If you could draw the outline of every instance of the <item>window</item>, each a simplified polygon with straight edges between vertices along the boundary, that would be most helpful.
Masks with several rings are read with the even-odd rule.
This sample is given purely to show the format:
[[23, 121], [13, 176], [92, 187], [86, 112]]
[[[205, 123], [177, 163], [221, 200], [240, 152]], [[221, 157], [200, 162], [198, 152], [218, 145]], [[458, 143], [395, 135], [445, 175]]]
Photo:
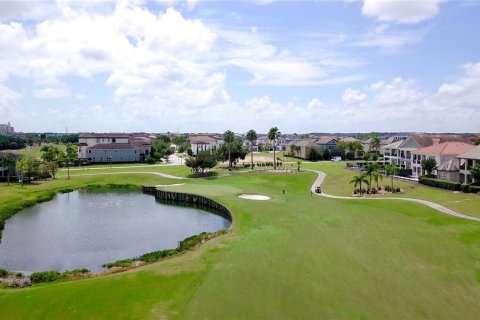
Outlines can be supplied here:
[[98, 144], [100, 142], [100, 138], [97, 138], [96, 141]]
[[115, 143], [116, 142], [116, 138], [112, 138], [112, 143]]
[[91, 154], [91, 150], [88, 150], [88, 153]]

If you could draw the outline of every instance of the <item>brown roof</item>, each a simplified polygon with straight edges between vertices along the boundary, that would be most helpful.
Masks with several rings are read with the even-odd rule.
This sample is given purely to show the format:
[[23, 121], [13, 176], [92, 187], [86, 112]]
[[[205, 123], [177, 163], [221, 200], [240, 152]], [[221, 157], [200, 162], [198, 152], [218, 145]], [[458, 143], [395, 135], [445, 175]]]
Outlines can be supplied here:
[[327, 144], [333, 140], [335, 140], [338, 138], [335, 136], [321, 136], [316, 139], [315, 139], [314, 143], [317, 144], [321, 145], [323, 144]]
[[468, 139], [460, 135], [444, 135], [422, 134], [416, 134], [411, 136], [422, 148], [430, 146], [434, 144], [436, 138], [439, 143], [453, 141], [469, 143]]
[[457, 156], [457, 158], [467, 159], [471, 159], [480, 160], [480, 146], [477, 146]]
[[106, 150], [124, 150], [133, 149], [135, 148], [133, 144], [127, 143], [109, 143], [105, 144], [97, 144], [87, 149]]
[[198, 136], [190, 136], [189, 138], [190, 144], [207, 144], [216, 143], [217, 141], [217, 139], [211, 136], [201, 135]]
[[79, 138], [129, 138], [130, 136], [129, 134], [123, 133], [81, 133], [80, 135], [79, 133]]
[[468, 143], [460, 142], [445, 142], [434, 145], [414, 150], [412, 153], [416, 154], [427, 155], [435, 154], [442, 155], [454, 155], [456, 156], [474, 148], [474, 145]]

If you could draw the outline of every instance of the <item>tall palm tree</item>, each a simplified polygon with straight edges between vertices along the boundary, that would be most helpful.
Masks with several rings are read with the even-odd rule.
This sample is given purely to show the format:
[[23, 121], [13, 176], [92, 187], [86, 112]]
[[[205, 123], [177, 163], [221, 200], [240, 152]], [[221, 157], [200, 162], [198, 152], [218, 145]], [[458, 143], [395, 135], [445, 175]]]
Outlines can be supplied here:
[[[365, 171], [365, 175], [369, 177], [369, 191], [371, 188], [372, 177], [377, 176], [378, 176], [379, 167], [377, 163], [368, 163], [364, 170]], [[378, 180], [378, 177], [377, 178]]]
[[355, 176], [354, 176], [350, 182], [350, 184], [354, 184], [354, 188], [357, 188], [355, 187], [359, 186], [360, 194], [362, 194], [362, 183], [364, 183], [368, 185], [369, 183], [364, 174], [359, 175]]
[[392, 164], [388, 164], [386, 165], [385, 166], [385, 173], [389, 176], [391, 177], [391, 183], [392, 193], [393, 191], [393, 176], [397, 174], [398, 174], [398, 167]]
[[224, 141], [227, 145], [228, 146], [229, 158], [229, 170], [231, 171], [232, 168], [231, 167], [232, 162], [231, 161], [231, 145], [235, 140], [235, 136], [233, 132], [234, 131], [228, 130], [224, 132], [223, 137]]
[[11, 184], [10, 183], [10, 173], [12, 166], [14, 169], [16, 164], [16, 160], [14, 157], [8, 156], [4, 158], [3, 158], [1, 162], [3, 167], [4, 165], [7, 169], [7, 185]]
[[252, 171], [254, 167], [253, 164], [253, 152], [252, 147], [255, 140], [256, 142], [257, 138], [257, 134], [255, 130], [252, 129], [248, 131], [246, 135], [247, 140], [250, 142], [251, 162], [251, 167]]
[[268, 134], [268, 138], [273, 141], [274, 160], [274, 170], [276, 170], [276, 164], [277, 162], [275, 153], [276, 151], [276, 140], [278, 136], [280, 133], [279, 129], [277, 127], [273, 127], [269, 130]]

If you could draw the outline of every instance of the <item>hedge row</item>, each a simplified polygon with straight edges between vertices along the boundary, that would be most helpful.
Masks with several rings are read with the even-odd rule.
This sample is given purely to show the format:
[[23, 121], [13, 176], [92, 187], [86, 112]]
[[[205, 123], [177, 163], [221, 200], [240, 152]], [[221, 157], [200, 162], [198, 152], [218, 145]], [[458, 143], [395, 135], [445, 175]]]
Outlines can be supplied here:
[[419, 179], [419, 183], [429, 186], [455, 191], [460, 191], [461, 189], [461, 184], [457, 182], [453, 182], [444, 180], [438, 180], [433, 178], [429, 178], [422, 175]]
[[462, 184], [461, 187], [461, 191], [467, 193], [480, 193], [480, 186], [476, 186], [467, 184]]

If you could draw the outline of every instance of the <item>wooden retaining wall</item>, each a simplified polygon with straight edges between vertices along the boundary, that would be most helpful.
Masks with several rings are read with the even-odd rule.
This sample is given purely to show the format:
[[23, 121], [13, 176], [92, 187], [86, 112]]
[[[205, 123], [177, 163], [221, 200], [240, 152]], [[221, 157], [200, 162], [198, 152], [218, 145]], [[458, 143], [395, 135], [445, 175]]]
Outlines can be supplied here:
[[142, 188], [144, 193], [154, 195], [156, 199], [163, 201], [177, 203], [185, 203], [197, 205], [206, 207], [212, 209], [218, 213], [218, 214], [232, 222], [232, 216], [230, 212], [227, 208], [215, 201], [206, 197], [198, 195], [185, 193], [176, 192], [168, 191], [161, 190], [154, 186], [143, 186]]

